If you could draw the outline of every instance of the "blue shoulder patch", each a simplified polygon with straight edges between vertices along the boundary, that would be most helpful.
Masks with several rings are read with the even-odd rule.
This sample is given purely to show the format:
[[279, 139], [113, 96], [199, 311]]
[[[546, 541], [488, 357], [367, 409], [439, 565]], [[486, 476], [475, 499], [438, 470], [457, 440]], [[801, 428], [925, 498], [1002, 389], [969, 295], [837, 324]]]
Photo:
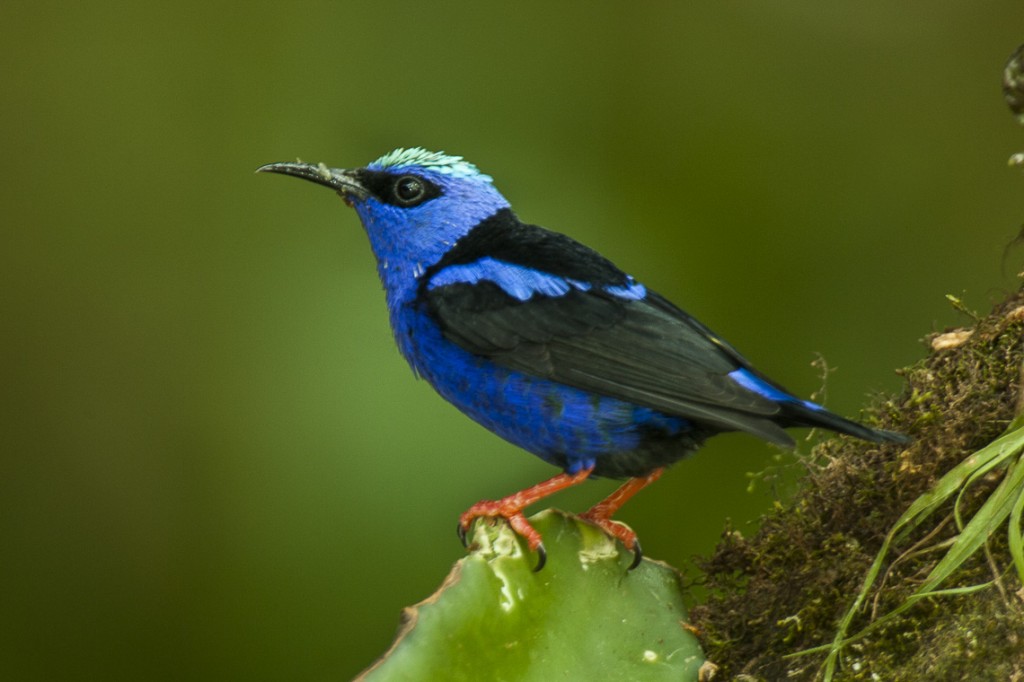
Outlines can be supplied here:
[[[491, 257], [483, 257], [471, 263], [449, 266], [436, 273], [427, 284], [428, 289], [459, 283], [475, 284], [481, 281], [489, 281], [497, 285], [508, 295], [520, 301], [526, 301], [536, 294], [553, 297], [565, 295], [571, 290], [588, 291], [594, 287], [590, 283], [570, 278], [562, 277], [521, 265], [507, 262]], [[629, 277], [625, 284], [617, 286], [602, 286], [601, 290], [618, 298], [629, 300], [642, 300], [646, 295], [646, 288]]]
[[626, 284], [619, 286], [608, 286], [604, 287], [604, 291], [616, 297], [631, 300], [642, 300], [648, 295], [644, 285], [635, 281], [631, 276], [627, 276]]
[[436, 273], [429, 281], [428, 289], [459, 283], [475, 284], [481, 281], [489, 281], [497, 285], [508, 295], [520, 301], [526, 301], [536, 294], [554, 297], [561, 296], [573, 289], [585, 291], [591, 287], [588, 283], [557, 276], [519, 265], [507, 263], [490, 257], [485, 257], [471, 263], [450, 266]]
[[738, 368], [727, 375], [739, 385], [748, 390], [776, 402], [799, 403], [810, 409], [818, 411], [825, 410], [822, 406], [815, 403], [797, 398], [773, 386], [764, 380], [759, 378], [745, 368]]

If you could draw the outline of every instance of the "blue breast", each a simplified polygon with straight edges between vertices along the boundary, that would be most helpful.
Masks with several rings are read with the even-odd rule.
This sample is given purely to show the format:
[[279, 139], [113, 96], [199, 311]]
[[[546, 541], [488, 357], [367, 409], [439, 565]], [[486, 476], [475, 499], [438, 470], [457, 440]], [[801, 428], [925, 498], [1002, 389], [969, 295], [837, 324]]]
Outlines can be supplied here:
[[638, 405], [580, 390], [572, 387], [507, 369], [463, 350], [443, 337], [438, 327], [426, 314], [411, 304], [397, 309], [392, 321], [399, 348], [418, 375], [426, 379], [446, 399], [471, 418], [498, 435], [549, 462], [563, 467], [571, 473], [599, 464], [603, 458], [632, 453], [652, 438], [663, 440], [689, 431], [689, 422]]

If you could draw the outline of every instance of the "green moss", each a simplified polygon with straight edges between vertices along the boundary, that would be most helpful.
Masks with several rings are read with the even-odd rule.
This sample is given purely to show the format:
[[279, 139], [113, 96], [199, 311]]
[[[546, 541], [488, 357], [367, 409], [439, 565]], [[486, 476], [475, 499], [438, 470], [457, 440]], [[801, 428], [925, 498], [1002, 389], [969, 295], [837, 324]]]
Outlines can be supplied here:
[[[753, 538], [729, 530], [714, 555], [704, 565], [710, 600], [690, 613], [695, 624], [705, 632], [708, 658], [720, 666], [719, 679], [749, 680], [816, 679], [823, 656], [789, 657], [793, 653], [831, 642], [840, 616], [848, 609], [887, 533], [902, 513], [944, 473], [1000, 434], [1015, 415], [1021, 379], [1024, 294], [1018, 292], [973, 326], [970, 334], [928, 337], [936, 346], [925, 360], [901, 372], [907, 383], [901, 396], [881, 400], [867, 416], [874, 424], [914, 435], [911, 446], [876, 445], [838, 438], [821, 443], [804, 463], [808, 472], [796, 499], [767, 516]], [[1016, 593], [1021, 588], [1009, 558], [1003, 532], [956, 573], [949, 587], [999, 580], [993, 588], [966, 596], [925, 599], [844, 650], [837, 680], [1013, 679], [1024, 674], [1024, 603]], [[904, 601], [943, 554], [929, 550], [956, 534], [948, 506], [896, 547], [851, 634]], [[965, 513], [977, 509], [999, 481], [1003, 472], [994, 472], [967, 493], [961, 503]]]

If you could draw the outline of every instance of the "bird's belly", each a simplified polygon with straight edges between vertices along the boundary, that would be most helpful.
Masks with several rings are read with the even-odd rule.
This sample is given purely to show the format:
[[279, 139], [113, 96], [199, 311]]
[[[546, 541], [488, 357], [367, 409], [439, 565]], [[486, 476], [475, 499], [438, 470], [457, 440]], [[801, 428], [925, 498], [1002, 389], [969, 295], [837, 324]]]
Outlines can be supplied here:
[[699, 440], [685, 419], [664, 414], [651, 409], [512, 370], [467, 352], [447, 340], [429, 320], [420, 317], [420, 323], [411, 325], [399, 338], [402, 351], [416, 372], [430, 383], [438, 393], [472, 419], [514, 444], [571, 473], [594, 466], [596, 475], [619, 477], [641, 475], [677, 460], [692, 451]]

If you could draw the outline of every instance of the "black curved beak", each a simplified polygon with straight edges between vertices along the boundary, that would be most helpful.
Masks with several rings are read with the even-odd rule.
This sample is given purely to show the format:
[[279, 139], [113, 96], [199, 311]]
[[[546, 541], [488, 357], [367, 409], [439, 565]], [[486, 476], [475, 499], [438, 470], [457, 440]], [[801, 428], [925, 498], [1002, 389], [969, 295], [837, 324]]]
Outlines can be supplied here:
[[258, 168], [256, 172], [269, 172], [295, 176], [335, 190], [347, 203], [351, 204], [352, 200], [361, 200], [369, 197], [369, 191], [359, 182], [354, 171], [342, 169], [329, 168], [322, 163], [316, 164], [282, 162], [267, 164]]

